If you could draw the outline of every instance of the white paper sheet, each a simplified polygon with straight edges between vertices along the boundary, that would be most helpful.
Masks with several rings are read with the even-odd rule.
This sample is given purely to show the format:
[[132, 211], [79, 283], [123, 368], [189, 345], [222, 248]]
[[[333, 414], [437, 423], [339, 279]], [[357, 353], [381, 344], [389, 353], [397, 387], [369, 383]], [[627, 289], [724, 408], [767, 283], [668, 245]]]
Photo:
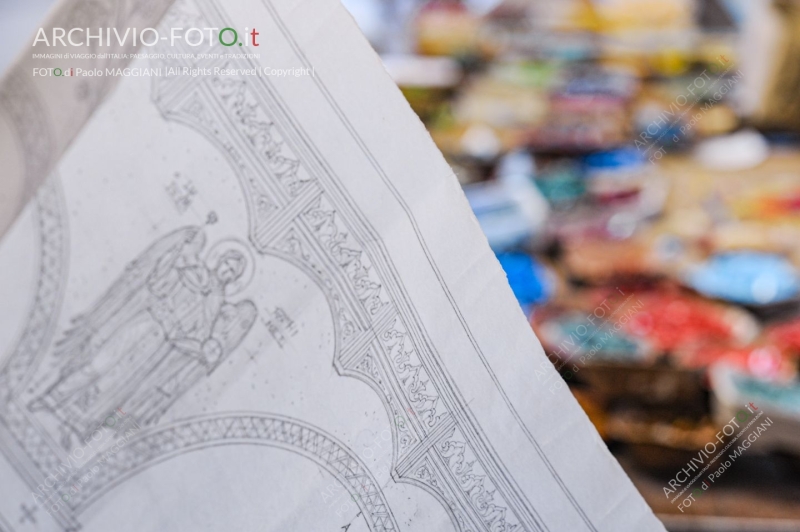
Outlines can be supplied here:
[[[146, 51], [166, 58], [133, 60], [131, 68], [161, 68], [162, 76], [124, 77], [87, 123], [0, 246], [0, 354], [0, 530], [140, 531], [144, 530], [393, 531], [663, 531], [546, 358], [517, 305], [451, 171], [345, 10], [333, 0], [180, 0], [158, 26], [164, 36], [174, 27], [258, 28], [258, 48], [157, 46]], [[262, 69], [260, 75], [166, 75], [169, 67]], [[259, 58], [173, 60], [165, 55], [176, 53], [259, 53]], [[305, 69], [301, 75], [277, 75], [275, 69]], [[537, 371], [548, 372], [545, 386], [535, 376]]]

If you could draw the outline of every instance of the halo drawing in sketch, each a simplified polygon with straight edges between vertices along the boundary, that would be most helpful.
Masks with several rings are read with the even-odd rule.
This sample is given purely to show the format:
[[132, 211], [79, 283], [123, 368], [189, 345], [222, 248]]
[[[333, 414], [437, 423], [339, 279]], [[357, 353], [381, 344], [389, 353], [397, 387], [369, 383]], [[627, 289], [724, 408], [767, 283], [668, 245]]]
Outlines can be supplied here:
[[28, 407], [33, 411], [47, 411], [58, 419], [62, 446], [68, 450], [78, 438], [85, 438], [106, 413], [120, 407], [133, 414], [142, 426], [155, 423], [171, 404], [204, 375], [208, 375], [238, 346], [255, 322], [257, 310], [250, 300], [229, 302], [230, 293], [241, 291], [253, 270], [252, 260], [242, 243], [226, 240], [215, 245], [204, 262], [200, 255], [207, 239], [199, 227], [185, 227], [172, 232], [158, 240], [134, 260], [88, 312], [74, 318], [72, 326], [57, 343], [55, 348], [56, 368]]

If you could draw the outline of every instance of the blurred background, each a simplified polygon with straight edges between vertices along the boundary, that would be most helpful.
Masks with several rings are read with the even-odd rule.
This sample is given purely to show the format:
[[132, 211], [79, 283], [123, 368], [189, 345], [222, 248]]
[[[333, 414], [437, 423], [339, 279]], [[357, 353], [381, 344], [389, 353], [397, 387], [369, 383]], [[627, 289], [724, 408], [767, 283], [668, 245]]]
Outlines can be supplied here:
[[[343, 0], [453, 168], [517, 298], [550, 359], [639, 490], [671, 531], [800, 531], [800, 382], [797, 377], [800, 331], [800, 2], [763, 0]], [[737, 412], [750, 402], [773, 422], [760, 432], [751, 426], [738, 441], [752, 434], [753, 443], [711, 482], [707, 480], [739, 446], [735, 442], [690, 490], [672, 502], [681, 489], [666, 493], [670, 480], [695, 471], [688, 465], [704, 449], [723, 449], [736, 435], [716, 437]], [[678, 505], [706, 479], [708, 489], [680, 510]], [[545, 382], [542, 374], [530, 376], [532, 388], [554, 388], [565, 383]]]
[[[453, 168], [521, 306], [563, 381], [543, 380], [544, 373], [530, 376], [532, 389], [568, 386], [639, 490], [670, 531], [800, 531], [800, 273], [800, 0], [343, 0]], [[737, 435], [716, 437], [748, 402], [772, 422], [688, 507], [678, 508], [689, 492], [671, 502], [680, 490], [668, 493], [669, 482], [712, 441], [718, 451]], [[5, 69], [53, 4], [51, 0], [0, 0], [0, 69]], [[718, 470], [736, 443], [703, 476]]]

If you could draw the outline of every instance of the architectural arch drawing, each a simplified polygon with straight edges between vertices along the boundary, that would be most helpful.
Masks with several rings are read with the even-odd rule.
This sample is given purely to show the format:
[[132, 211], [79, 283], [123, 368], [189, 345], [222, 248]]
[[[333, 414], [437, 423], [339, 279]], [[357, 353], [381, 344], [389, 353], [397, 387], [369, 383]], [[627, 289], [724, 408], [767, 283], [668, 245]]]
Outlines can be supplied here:
[[[150, 98], [165, 120], [180, 124], [201, 134], [225, 159], [236, 174], [247, 211], [247, 235], [238, 235], [254, 254], [277, 257], [299, 268], [323, 291], [333, 317], [335, 340], [331, 363], [339, 375], [353, 377], [369, 385], [381, 401], [392, 426], [392, 479], [431, 492], [446, 510], [458, 532], [512, 532], [549, 530], [492, 446], [441, 359], [380, 238], [305, 131], [268, 78], [235, 76], [177, 76], [155, 77]], [[109, 460], [57, 518], [66, 530], [79, 526], [76, 518], [106, 490], [158, 461], [213, 445], [243, 444], [279, 446], [317, 461], [354, 491], [366, 483], [369, 499], [356, 498], [371, 530], [398, 530], [380, 488], [364, 465], [342, 444], [314, 427], [297, 420], [260, 413], [227, 413], [193, 417], [161, 425], [158, 418]], [[32, 423], [25, 405], [1, 402], [0, 445], [9, 440], [14, 456], [26, 456], [27, 462], [19, 466], [20, 476], [33, 487], [63, 460], [63, 452]], [[31, 339], [11, 356], [0, 372], [0, 383], [20, 383], [42, 357], [52, 335], [62, 287], [52, 279], [42, 289], [50, 314], [30, 323]], [[160, 29], [167, 35], [170, 27], [227, 27], [230, 21], [216, 0], [180, 0], [169, 12]], [[248, 59], [208, 58], [202, 60], [169, 58], [159, 66], [200, 68], [257, 66]], [[61, 272], [66, 265], [64, 235], [49, 245], [60, 250], [51, 267]], [[562, 489], [590, 530], [596, 530], [563, 484]], [[171, 54], [199, 52], [179, 42]], [[558, 477], [540, 450], [540, 455], [558, 482]], [[4, 440], [3, 423], [11, 436]], [[262, 3], [274, 14], [268, 0]]]
[[91, 471], [96, 465], [97, 473], [68, 502], [75, 512], [80, 513], [115, 485], [156, 464], [183, 454], [221, 445], [258, 445], [279, 448], [300, 455], [317, 463], [338, 480], [358, 506], [370, 530], [374, 532], [393, 532], [399, 528], [377, 481], [359, 458], [338, 439], [318, 428], [298, 420], [283, 416], [253, 412], [235, 412], [193, 417], [138, 433], [115, 453], [99, 454], [83, 468]]
[[[0, 367], [0, 431], [4, 426], [19, 447], [32, 461], [28, 464], [19, 464], [12, 461], [21, 477], [31, 486], [39, 484], [47, 468], [57, 464], [59, 459], [46, 438], [33, 426], [25, 408], [16, 401], [16, 394], [23, 389], [41, 362], [54, 335], [61, 307], [68, 267], [68, 229], [59, 176], [54, 173], [42, 185], [37, 192], [33, 201], [38, 253], [37, 261], [38, 265], [34, 292], [25, 325], [14, 346]], [[12, 457], [13, 451], [0, 442], [0, 451]], [[69, 527], [69, 519], [62, 521]]]
[[[457, 529], [502, 532], [544, 529], [540, 520], [480, 435], [482, 431], [466, 414], [424, 331], [416, 325], [415, 312], [380, 241], [346, 193], [268, 81], [262, 77], [227, 76], [186, 78], [158, 79], [154, 85], [152, 99], [165, 118], [187, 125], [209, 139], [225, 156], [236, 173], [248, 206], [249, 240], [258, 253], [285, 257], [308, 273], [325, 290], [336, 324], [336, 347], [333, 364], [339, 374], [360, 378], [378, 392], [390, 418], [404, 420], [394, 424], [393, 479], [409, 482], [433, 492], [449, 512]], [[177, 4], [163, 22], [164, 28], [186, 19], [211, 27], [227, 24], [225, 15], [214, 2], [200, 0]], [[248, 64], [244, 61], [223, 59], [193, 61], [192, 67], [213, 68]], [[170, 66], [185, 66], [178, 60], [170, 59]]]

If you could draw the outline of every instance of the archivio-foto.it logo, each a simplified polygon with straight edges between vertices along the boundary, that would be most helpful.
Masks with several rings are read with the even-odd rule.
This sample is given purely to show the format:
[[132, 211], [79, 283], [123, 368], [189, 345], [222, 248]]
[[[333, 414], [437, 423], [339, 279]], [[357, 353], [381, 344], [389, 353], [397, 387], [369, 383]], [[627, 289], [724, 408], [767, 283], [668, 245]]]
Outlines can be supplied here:
[[156, 28], [145, 28], [140, 31], [135, 28], [127, 28], [121, 36], [117, 28], [73, 28], [68, 30], [58, 27], [53, 27], [49, 36], [44, 28], [39, 28], [33, 46], [42, 44], [46, 46], [93, 46], [124, 46], [130, 41], [133, 47], [140, 45], [151, 47], [162, 41], [168, 41], [171, 46], [181, 43], [194, 47], [204, 45], [212, 45], [215, 41], [224, 46], [261, 46], [257, 41], [259, 33], [256, 29], [244, 28], [242, 41], [236, 29], [230, 27], [222, 28], [170, 28], [169, 36], [162, 36]]

